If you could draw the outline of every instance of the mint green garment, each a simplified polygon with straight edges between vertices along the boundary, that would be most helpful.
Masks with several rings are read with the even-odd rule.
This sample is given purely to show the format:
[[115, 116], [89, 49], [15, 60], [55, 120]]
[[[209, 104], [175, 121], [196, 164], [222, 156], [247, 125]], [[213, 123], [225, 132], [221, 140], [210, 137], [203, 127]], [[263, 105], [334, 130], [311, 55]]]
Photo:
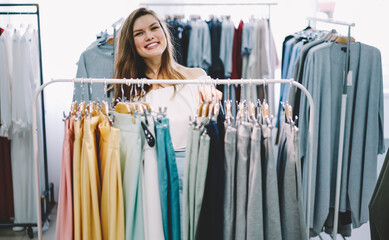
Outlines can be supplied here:
[[195, 185], [197, 174], [197, 164], [199, 152], [199, 146], [200, 134], [201, 134], [199, 129], [194, 129], [192, 137], [192, 146], [191, 151], [190, 162], [186, 164], [190, 165], [189, 166], [189, 172], [188, 170], [189, 178], [189, 185], [188, 183], [189, 192], [189, 239], [192, 240], [194, 236], [195, 232], [194, 231], [194, 209], [195, 189]]
[[194, 207], [194, 224], [193, 228], [194, 236], [192, 239], [197, 239], [196, 234], [201, 210], [203, 201], [205, 185], [206, 178], [208, 167], [209, 154], [210, 144], [210, 137], [206, 134], [202, 134], [200, 140], [199, 153], [197, 163], [196, 180], [195, 184]]
[[183, 239], [185, 240], [189, 239], [189, 215], [189, 169], [190, 169], [189, 165], [191, 157], [192, 151], [192, 143], [193, 127], [189, 125], [188, 129], [187, 142], [186, 146], [185, 165], [184, 173], [183, 188], [182, 213], [182, 223]]
[[135, 120], [135, 125], [130, 114], [125, 114], [115, 113], [114, 126], [115, 127], [120, 129], [120, 158], [122, 174], [124, 203], [125, 217], [125, 230], [126, 240], [141, 240], [145, 239], [144, 230], [143, 208], [142, 201], [142, 187], [140, 169], [142, 158], [142, 152], [144, 144], [145, 144], [141, 137], [142, 131], [140, 123], [141, 121], [139, 116], [134, 116]]

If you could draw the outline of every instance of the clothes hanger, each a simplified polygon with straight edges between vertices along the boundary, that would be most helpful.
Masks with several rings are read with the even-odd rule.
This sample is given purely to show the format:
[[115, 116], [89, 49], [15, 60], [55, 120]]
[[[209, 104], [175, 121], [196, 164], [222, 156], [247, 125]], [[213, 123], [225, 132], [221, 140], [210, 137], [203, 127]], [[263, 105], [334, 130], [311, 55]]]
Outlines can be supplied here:
[[[348, 40], [348, 37], [346, 36], [337, 36], [333, 41], [337, 43], [343, 44], [347, 44]], [[350, 39], [350, 43], [355, 42], [354, 36], [353, 38], [351, 35]]]

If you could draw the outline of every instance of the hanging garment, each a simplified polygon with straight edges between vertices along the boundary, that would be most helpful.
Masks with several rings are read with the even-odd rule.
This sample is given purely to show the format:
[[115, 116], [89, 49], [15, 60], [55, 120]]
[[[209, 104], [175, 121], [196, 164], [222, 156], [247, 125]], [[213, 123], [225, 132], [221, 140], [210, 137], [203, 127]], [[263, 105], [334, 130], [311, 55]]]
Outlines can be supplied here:
[[[242, 57], [241, 53], [242, 39], [243, 21], [241, 20], [237, 29], [235, 29], [233, 44], [232, 68], [231, 79], [241, 79], [242, 77]], [[240, 91], [241, 86], [237, 85], [236, 87], [235, 85], [235, 96], [237, 101], [240, 101]]]
[[100, 134], [99, 149], [99, 160], [102, 186], [100, 211], [101, 213], [101, 226], [103, 239], [112, 240], [125, 240], [125, 230], [123, 190], [120, 161], [120, 129], [109, 126], [109, 120], [105, 118], [98, 126]]
[[155, 121], [156, 137], [156, 142], [158, 165], [158, 169], [159, 187], [161, 203], [163, 223], [164, 233], [165, 239], [170, 240], [181, 240], [181, 226], [179, 184], [179, 180], [175, 155], [170, 135], [169, 119], [164, 118], [160, 121]]
[[11, 112], [12, 108], [11, 99], [12, 101], [11, 94], [12, 72], [11, 65], [12, 61], [13, 63], [12, 56], [12, 31], [9, 29], [5, 29], [4, 33], [0, 36], [0, 59], [6, 59], [0, 63], [0, 136], [5, 137], [9, 137], [10, 129], [12, 123]]
[[62, 156], [61, 171], [59, 192], [58, 203], [57, 215], [56, 232], [56, 240], [73, 240], [73, 211], [72, 176], [73, 151], [74, 143], [74, 116], [65, 120], [65, 133], [63, 145]]
[[101, 185], [99, 172], [99, 168], [97, 160], [97, 153], [96, 138], [95, 131], [100, 117], [96, 116], [91, 118], [86, 117], [84, 120], [81, 156], [81, 176], [80, 181], [81, 189], [81, 217], [82, 239], [95, 239], [97, 240], [102, 239], [100, 213], [100, 207]]
[[81, 180], [81, 154], [82, 150], [83, 128], [83, 119], [79, 119], [74, 121], [74, 136], [73, 159], [73, 205], [74, 227], [74, 240], [82, 240], [82, 226], [81, 197], [81, 184], [80, 186]]
[[[77, 63], [77, 69], [76, 78], [113, 78], [114, 57], [113, 52], [114, 52], [113, 45], [107, 43], [103, 44], [99, 44], [100, 39], [93, 43], [81, 54], [79, 59]], [[104, 88], [104, 84], [87, 84], [75, 83], [73, 88], [75, 88], [73, 101], [92, 100], [96, 101], [98, 99], [100, 100], [105, 99]], [[109, 96], [107, 101], [110, 102], [113, 96]]]
[[188, 59], [188, 55], [189, 41], [191, 32], [191, 28], [190, 24], [186, 24], [184, 27], [182, 34], [182, 39], [183, 57], [183, 64], [184, 66], [188, 66], [187, 59]]
[[197, 163], [196, 180], [195, 184], [194, 207], [193, 205], [194, 211], [193, 221], [194, 223], [193, 227], [194, 239], [199, 239], [198, 234], [199, 236], [199, 227], [201, 219], [200, 220], [201, 215], [201, 211], [204, 203], [204, 197], [206, 184], [206, 180], [208, 168], [209, 161], [210, 143], [211, 145], [210, 138], [207, 134], [202, 134], [200, 138], [199, 154], [199, 158]]
[[[243, 26], [243, 22], [242, 19], [239, 23], [239, 27], [235, 29], [234, 36], [233, 46], [232, 55], [232, 66], [231, 79], [240, 79], [242, 76], [242, 57], [241, 53], [242, 43], [242, 34]], [[241, 98], [237, 98], [238, 100]]]
[[182, 20], [175, 18], [172, 20], [166, 20], [167, 26], [168, 26], [172, 36], [172, 41], [175, 51], [175, 58], [178, 63], [182, 65], [185, 65], [183, 55], [184, 57], [183, 48], [183, 32], [185, 24]]
[[246, 239], [247, 219], [247, 203], [248, 185], [250, 162], [250, 137], [252, 129], [252, 124], [244, 122], [238, 126], [237, 133], [237, 149], [236, 172], [236, 220], [235, 235], [235, 239]]
[[11, 220], [14, 216], [14, 203], [13, 196], [12, 177], [10, 145], [10, 141], [6, 138], [0, 136], [0, 157], [1, 155], [0, 162], [0, 203], [0, 223], [6, 223], [11, 222]]
[[[162, 217], [161, 202], [159, 184], [158, 174], [157, 151], [155, 145], [151, 146], [146, 142], [143, 146], [143, 153], [141, 166], [142, 192], [143, 206], [144, 226], [145, 238], [146, 240], [161, 239], [161, 240], [165, 239], [164, 236], [163, 221]], [[149, 117], [148, 124], [149, 134], [155, 137], [154, 123], [152, 117]], [[145, 142], [145, 134], [141, 134], [142, 142]], [[142, 122], [145, 123], [144, 117], [142, 117]]]
[[224, 67], [224, 78], [229, 78], [231, 77], [232, 69], [232, 59], [234, 35], [235, 29], [233, 23], [228, 19], [223, 19], [223, 20], [221, 24], [221, 35], [219, 43], [220, 45], [220, 56], [219, 54], [220, 60], [221, 60]]
[[191, 170], [190, 166], [192, 153], [193, 151], [197, 151], [197, 149], [192, 150], [193, 135], [195, 132], [193, 127], [189, 126], [187, 130], [187, 138], [185, 156], [185, 165], [184, 172], [183, 187], [182, 210], [182, 226], [183, 238], [181, 239], [188, 240], [190, 239], [190, 222], [191, 224], [190, 217], [189, 207], [190, 191], [189, 187], [190, 181], [190, 170]]
[[[311, 48], [320, 44], [324, 42], [324, 39], [319, 39], [308, 43], [303, 46], [301, 50], [297, 60], [296, 61], [293, 75], [293, 79], [297, 82], [302, 83], [303, 74], [305, 62], [308, 53]], [[299, 113], [300, 104], [301, 90], [297, 88], [293, 88], [293, 91], [291, 88], [289, 95], [289, 103], [293, 108], [293, 116], [297, 116]], [[296, 123], [297, 127], [298, 125], [298, 120]]]
[[[202, 199], [202, 204], [200, 213], [197, 227], [195, 239], [223, 239], [223, 212], [224, 184], [224, 169], [223, 167], [225, 159], [224, 154], [224, 119], [221, 119], [221, 115], [219, 115], [217, 123], [212, 121], [205, 126], [207, 133], [210, 138], [210, 142], [208, 166], [206, 172], [206, 176], [203, 200]], [[199, 182], [197, 177], [196, 182], [196, 189], [198, 189], [197, 185]], [[197, 196], [198, 192], [196, 192], [196, 205], [198, 200]], [[196, 175], [199, 176], [199, 171]], [[197, 216], [196, 211], [195, 212], [195, 216]]]
[[183, 239], [199, 239], [197, 235], [198, 233], [198, 226], [200, 224], [200, 212], [202, 208], [204, 192], [208, 163], [210, 148], [210, 139], [208, 135], [203, 133], [204, 129], [200, 129], [189, 127], [191, 139], [188, 139], [188, 146], [186, 151], [185, 164], [184, 182], [183, 205], [182, 222], [183, 220]]
[[370, 220], [369, 218], [370, 228], [370, 235], [372, 240], [380, 240], [389, 239], [389, 230], [387, 224], [389, 221], [389, 209], [387, 204], [389, 199], [388, 193], [389, 193], [388, 189], [389, 181], [388, 179], [389, 175], [389, 150], [387, 153], [373, 193], [369, 205], [369, 212]]
[[[12, 117], [11, 150], [14, 200], [15, 216], [14, 223], [33, 222], [36, 220], [36, 191], [42, 192], [40, 189], [36, 190], [34, 178], [34, 167], [32, 139], [32, 114], [31, 101], [35, 87], [36, 78], [34, 75], [32, 57], [31, 55], [34, 47], [38, 47], [32, 45], [34, 36], [31, 31], [26, 31], [22, 36], [19, 31], [15, 31], [13, 36], [12, 53], [13, 54], [12, 61], [12, 86], [11, 90], [12, 94]], [[44, 179], [43, 172], [41, 169], [39, 178]], [[42, 180], [40, 188], [45, 184]], [[43, 163], [40, 161], [40, 168]]]
[[[189, 170], [188, 173], [189, 179], [187, 189], [188, 187], [188, 204], [187, 206], [189, 214], [182, 217], [189, 217], [188, 239], [185, 234], [183, 238], [188, 240], [195, 239], [195, 217], [194, 208], [195, 202], [197, 169], [197, 164], [199, 157], [199, 147], [201, 132], [199, 129], [194, 129], [192, 135], [192, 139], [191, 154], [189, 160], [190, 161], [186, 161], [186, 165], [187, 165]], [[185, 186], [184, 184], [184, 198], [185, 196]]]
[[224, 203], [224, 209], [223, 232], [223, 239], [228, 240], [235, 240], [235, 203], [236, 205], [235, 196], [236, 192], [235, 187], [235, 178], [236, 158], [236, 154], [237, 130], [232, 127], [226, 127], [225, 140], [225, 161], [224, 165], [225, 177]]
[[[383, 102], [381, 56], [378, 49], [361, 43], [353, 42], [350, 46], [350, 72], [348, 78], [347, 103], [345, 117], [345, 125], [340, 205], [340, 212], [351, 210], [353, 226], [355, 228], [368, 221], [368, 201], [373, 191], [376, 177], [377, 155], [384, 151], [383, 136]], [[346, 55], [342, 49], [345, 45], [336, 43], [330, 43], [317, 46], [311, 49], [308, 55], [303, 79], [303, 83], [311, 93], [315, 104], [315, 112], [313, 152], [313, 187], [311, 199], [315, 204], [312, 209], [313, 227], [316, 233], [320, 232], [328, 215], [329, 208], [334, 206], [334, 198], [328, 199], [327, 196], [335, 196], [335, 187], [337, 159], [338, 153], [340, 114], [343, 84], [344, 65]], [[306, 157], [306, 151], [308, 124], [308, 107], [306, 98], [301, 97], [299, 118], [301, 134], [300, 153]], [[364, 137], [357, 137], [362, 133], [364, 133]], [[322, 97], [324, 93], [329, 97]]]
[[[222, 22], [217, 19], [212, 19], [208, 22], [207, 23], [209, 28], [211, 41], [211, 48], [212, 64], [209, 68], [208, 71], [208, 75], [212, 78], [217, 79], [215, 78], [224, 79], [225, 77], [224, 72], [224, 68], [223, 63], [220, 57], [221, 51], [221, 40]], [[222, 90], [223, 89], [219, 86], [216, 87], [220, 90]]]
[[262, 177], [263, 201], [264, 232], [265, 239], [282, 239], [282, 235], [280, 221], [279, 197], [278, 192], [278, 188], [276, 166], [276, 161], [273, 154], [273, 146], [271, 134], [271, 128], [266, 125], [262, 125], [262, 137], [261, 156], [263, 160], [262, 163]]
[[188, 67], [198, 67], [203, 69], [207, 72], [209, 67], [212, 65], [211, 46], [211, 41], [209, 29], [207, 24], [203, 21], [199, 20], [190, 21], [191, 30], [188, 49], [187, 63]]
[[[138, 239], [140, 240], [145, 239], [144, 226], [142, 191], [142, 181], [140, 173], [140, 169], [142, 161], [142, 153], [144, 142], [141, 136], [142, 132], [140, 122], [141, 120], [139, 115], [133, 116], [126, 114], [115, 113], [114, 118], [115, 118], [114, 127], [120, 129], [120, 156], [122, 176], [123, 189], [125, 216], [125, 232], [127, 240], [134, 239]], [[132, 117], [134, 117], [135, 123], [133, 123]]]
[[289, 240], [300, 239], [302, 240], [307, 238], [306, 233], [306, 225], [304, 219], [305, 219], [302, 201], [301, 176], [301, 169], [298, 150], [299, 146], [298, 132], [291, 126], [288, 124], [283, 122], [281, 138], [278, 153], [278, 183], [280, 207], [281, 224], [282, 234], [282, 239]]
[[247, 205], [246, 240], [264, 240], [263, 215], [263, 196], [262, 190], [260, 186], [262, 186], [262, 168], [261, 147], [261, 127], [254, 125], [253, 129], [251, 133], [251, 140], [249, 149], [251, 149], [249, 159], [249, 163], [247, 200]]

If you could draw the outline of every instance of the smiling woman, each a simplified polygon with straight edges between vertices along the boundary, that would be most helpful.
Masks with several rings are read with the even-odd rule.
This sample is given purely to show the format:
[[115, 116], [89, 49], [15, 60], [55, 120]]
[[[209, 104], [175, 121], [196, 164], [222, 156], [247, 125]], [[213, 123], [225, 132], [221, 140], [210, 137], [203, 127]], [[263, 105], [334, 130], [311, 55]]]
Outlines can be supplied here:
[[[169, 163], [169, 170], [163, 166], [158, 165], [158, 181], [161, 198], [161, 209], [151, 210], [151, 206], [158, 206], [159, 196], [150, 197], [157, 191], [145, 182], [151, 179], [144, 176], [143, 180], [147, 186], [141, 191], [145, 191], [143, 200], [145, 235], [153, 233], [147, 239], [163, 239], [162, 233], [168, 239], [168, 234], [175, 236], [169, 239], [180, 239], [181, 234], [180, 225], [180, 209], [183, 209], [182, 204], [185, 152], [187, 141], [189, 134], [188, 129], [190, 116], [195, 116], [199, 101], [205, 101], [210, 102], [214, 100], [221, 101], [222, 94], [213, 87], [199, 87], [188, 84], [180, 86], [164, 84], [156, 85], [156, 84], [140, 86], [137, 84], [116, 86], [116, 99], [126, 97], [126, 99], [136, 100], [142, 97], [154, 109], [166, 109], [166, 118], [154, 121], [157, 130], [156, 137], [157, 141], [156, 145], [158, 164]], [[165, 23], [151, 10], [144, 8], [139, 8], [132, 12], [123, 24], [118, 41], [118, 46], [115, 63], [115, 78], [120, 79], [138, 78], [159, 79], [194, 79], [209, 78], [203, 69], [197, 68], [187, 68], [177, 63], [173, 56], [174, 51], [169, 31]], [[142, 233], [144, 228], [138, 225], [132, 226], [133, 221], [129, 218], [126, 222], [126, 234], [136, 233], [139, 228]], [[114, 121], [119, 123], [118, 118], [127, 117], [117, 113]], [[144, 161], [144, 170], [146, 166], [152, 161]], [[128, 145], [119, 147], [125, 151]], [[171, 199], [166, 201], [168, 192]], [[135, 214], [130, 213], [126, 215], [131, 217]], [[166, 207], [169, 201], [172, 207]], [[144, 222], [138, 219], [137, 224]], [[169, 190], [166, 184], [169, 180]], [[161, 133], [166, 130], [169, 134]], [[133, 208], [125, 206], [128, 210]], [[128, 194], [125, 189], [124, 195]], [[129, 194], [128, 198], [134, 195]], [[149, 192], [150, 188], [154, 191]], [[161, 228], [163, 224], [163, 232]]]

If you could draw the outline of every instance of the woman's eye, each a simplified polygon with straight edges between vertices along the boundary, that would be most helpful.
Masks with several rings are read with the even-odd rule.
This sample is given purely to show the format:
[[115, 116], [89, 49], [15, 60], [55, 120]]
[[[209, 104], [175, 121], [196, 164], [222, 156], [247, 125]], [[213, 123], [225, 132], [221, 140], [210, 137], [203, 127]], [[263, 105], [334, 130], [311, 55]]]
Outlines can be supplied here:
[[150, 29], [155, 30], [159, 28], [158, 26], [155, 26]]
[[136, 37], [141, 35], [143, 33], [141, 32], [137, 32], [137, 34], [136, 32], [134, 36]]

